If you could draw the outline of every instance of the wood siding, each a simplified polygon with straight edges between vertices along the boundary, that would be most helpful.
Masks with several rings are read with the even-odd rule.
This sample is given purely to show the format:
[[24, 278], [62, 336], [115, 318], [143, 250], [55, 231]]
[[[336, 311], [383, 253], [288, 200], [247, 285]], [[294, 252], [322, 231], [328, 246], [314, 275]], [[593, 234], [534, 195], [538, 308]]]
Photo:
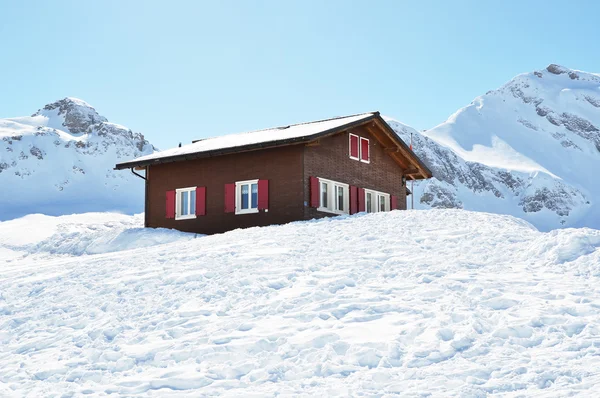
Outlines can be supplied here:
[[[330, 216], [335, 214], [318, 211], [310, 206], [310, 191], [309, 176], [322, 177], [354, 186], [388, 193], [397, 197], [399, 209], [406, 209], [406, 192], [402, 184], [402, 170], [366, 128], [361, 127], [352, 129], [352, 133], [369, 139], [370, 163], [349, 159], [349, 132], [345, 131], [319, 140], [318, 144], [301, 144], [186, 161], [149, 166], [146, 193], [146, 226], [172, 228], [188, 232], [207, 234], [219, 233], [239, 228], [270, 225]], [[225, 184], [254, 179], [268, 180], [268, 212], [245, 214], [225, 213]], [[206, 187], [206, 215], [186, 220], [166, 219], [165, 214], [165, 195], [167, 191], [193, 186]]]
[[[303, 145], [291, 146], [227, 155], [211, 158], [167, 163], [150, 167], [147, 192], [148, 196], [146, 213], [147, 227], [155, 227], [174, 228], [182, 231], [209, 234], [219, 233], [234, 229], [285, 223], [303, 219]], [[251, 179], [269, 179], [269, 212], [260, 211], [259, 213], [238, 215], [224, 212], [224, 184]], [[165, 191], [192, 186], [206, 186], [206, 215], [186, 220], [165, 219]]]
[[[325, 178], [355, 186], [379, 191], [397, 196], [399, 209], [406, 209], [406, 194], [405, 187], [402, 187], [402, 170], [366, 128], [359, 127], [352, 130], [351, 133], [369, 139], [370, 157], [370, 163], [365, 163], [349, 158], [349, 131], [343, 132], [328, 138], [320, 140], [319, 145], [305, 146], [304, 155], [304, 202], [309, 203], [310, 197], [309, 176]], [[304, 210], [304, 219], [308, 219], [332, 216], [335, 214], [318, 211], [314, 208], [307, 206]]]

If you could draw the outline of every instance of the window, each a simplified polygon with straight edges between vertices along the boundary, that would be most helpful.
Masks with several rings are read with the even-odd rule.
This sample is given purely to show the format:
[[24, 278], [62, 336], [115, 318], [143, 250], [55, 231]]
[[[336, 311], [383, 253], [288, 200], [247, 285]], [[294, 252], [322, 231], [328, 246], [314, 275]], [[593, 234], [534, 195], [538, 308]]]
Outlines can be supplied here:
[[360, 161], [366, 163], [370, 163], [370, 154], [369, 139], [352, 134], [349, 134], [349, 158], [355, 160]]
[[385, 196], [383, 195], [378, 195], [378, 207], [380, 208], [377, 210], [381, 212], [386, 211], [386, 205], [387, 201]]
[[353, 134], [349, 134], [349, 157], [354, 160], [359, 160], [359, 138], [358, 136]]
[[365, 138], [361, 137], [360, 140], [360, 161], [366, 163], [370, 163], [370, 155], [369, 140]]
[[319, 178], [320, 194], [320, 205], [318, 209], [320, 211], [328, 212], [338, 214], [349, 214], [349, 186], [350, 185], [334, 181]]
[[254, 180], [235, 182], [235, 214], [258, 213], [258, 179]]
[[184, 188], [176, 189], [176, 214], [175, 219], [179, 220], [183, 219], [187, 219], [196, 218], [195, 209], [196, 211], [196, 187], [190, 187]]
[[365, 191], [366, 199], [366, 211], [370, 213], [371, 212], [373, 212], [373, 198], [375, 195], [375, 194], [369, 191]]
[[321, 182], [321, 206], [319, 207], [325, 208], [329, 208], [329, 200], [328, 202], [329, 194], [328, 189], [329, 183], [327, 182]]
[[385, 193], [365, 189], [365, 203], [366, 211], [370, 213], [373, 212], [377, 212], [390, 211], [390, 195]]
[[343, 212], [345, 211], [345, 196], [347, 196], [344, 192], [344, 187], [340, 186], [336, 186], [336, 209]]

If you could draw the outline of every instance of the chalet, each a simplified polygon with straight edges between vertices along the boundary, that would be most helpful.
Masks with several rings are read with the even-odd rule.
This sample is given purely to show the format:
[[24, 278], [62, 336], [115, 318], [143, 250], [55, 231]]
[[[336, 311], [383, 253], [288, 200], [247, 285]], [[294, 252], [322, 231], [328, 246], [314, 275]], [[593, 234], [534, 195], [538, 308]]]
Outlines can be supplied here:
[[[145, 180], [145, 227], [161, 227], [205, 234], [218, 233], [238, 228], [270, 225], [335, 215], [406, 209], [406, 181], [430, 178], [431, 172], [398, 136], [377, 112], [361, 114], [194, 141], [193, 143], [117, 164], [115, 169], [130, 169]], [[145, 170], [145, 176], [139, 175], [136, 171]]]

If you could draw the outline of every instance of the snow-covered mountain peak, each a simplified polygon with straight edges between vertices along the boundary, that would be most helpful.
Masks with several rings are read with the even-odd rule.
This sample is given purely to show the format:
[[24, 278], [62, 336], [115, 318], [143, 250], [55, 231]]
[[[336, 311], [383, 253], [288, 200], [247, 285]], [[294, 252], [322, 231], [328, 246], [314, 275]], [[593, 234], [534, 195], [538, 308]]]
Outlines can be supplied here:
[[570, 68], [555, 64], [549, 64], [546, 68], [518, 75], [509, 81], [497, 90], [490, 91], [486, 94], [496, 94], [509, 92], [513, 93], [519, 89], [533, 93], [542, 89], [553, 91], [588, 88], [593, 91], [597, 89], [600, 84], [600, 75]]
[[143, 206], [143, 181], [127, 172], [117, 172], [112, 169], [116, 163], [152, 153], [155, 149], [141, 133], [136, 133], [124, 126], [110, 122], [85, 101], [75, 98], [68, 97], [44, 106], [31, 116], [0, 119], [0, 182], [12, 189], [0, 192], [0, 220], [39, 212], [47, 214], [66, 214], [85, 211], [112, 210], [132, 212], [141, 211]]
[[85, 133], [91, 125], [108, 121], [105, 117], [100, 115], [93, 107], [83, 100], [71, 97], [67, 97], [46, 105], [31, 116], [34, 117], [41, 116], [47, 118], [46, 126], [50, 127], [64, 129], [73, 134]]
[[[571, 69], [560, 65], [554, 64], [549, 64], [544, 70], [556, 76], [564, 75], [569, 77], [569, 79], [574, 80], [589, 81], [593, 82], [598, 83], [600, 82], [600, 76], [596, 73], [591, 73], [579, 70]], [[532, 73], [537, 77], [542, 78], [543, 76], [543, 71], [537, 71]]]
[[[461, 207], [467, 209], [506, 213], [526, 218], [544, 230], [560, 226], [585, 226], [600, 227], [600, 208], [593, 199], [600, 196], [596, 172], [600, 167], [600, 75], [552, 64], [544, 69], [518, 75], [496, 90], [489, 91], [452, 115], [443, 123], [413, 138], [416, 153], [429, 162], [435, 178], [418, 186], [419, 204], [425, 207]], [[406, 129], [393, 124], [398, 133], [407, 140]]]

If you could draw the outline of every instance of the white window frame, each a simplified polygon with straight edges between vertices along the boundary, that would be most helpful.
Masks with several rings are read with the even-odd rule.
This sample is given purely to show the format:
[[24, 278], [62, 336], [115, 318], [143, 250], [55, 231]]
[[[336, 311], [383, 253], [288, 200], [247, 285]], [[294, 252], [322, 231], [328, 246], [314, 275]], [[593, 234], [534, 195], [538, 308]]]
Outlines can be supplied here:
[[176, 203], [176, 207], [175, 220], [181, 220], [192, 219], [196, 218], [196, 209], [191, 207], [191, 201], [188, 197], [188, 213], [190, 214], [185, 215], [181, 215], [181, 193], [186, 192], [196, 192], [196, 187], [188, 187], [186, 188], [180, 188], [176, 189], [176, 198], [175, 196]]
[[[350, 159], [362, 162], [368, 164], [370, 163], [370, 139], [350, 133], [349, 134], [349, 157]], [[358, 141], [358, 157], [353, 157], [351, 152], [352, 148], [351, 141], [352, 143], [352, 137], [356, 137]], [[363, 160], [362, 147], [362, 142], [363, 140], [367, 141], [368, 153], [368, 160]]]
[[[248, 180], [235, 182], [235, 215], [258, 213], [258, 196], [260, 193], [258, 190], [258, 178], [253, 180]], [[241, 190], [243, 185], [249, 185], [249, 190], [248, 192], [249, 196], [248, 200], [249, 208], [247, 209], [241, 209]], [[252, 184], [257, 184], [257, 207], [255, 208], [250, 207], [252, 204], [252, 193], [251, 188]]]
[[364, 201], [365, 205], [365, 212], [369, 212], [369, 209], [367, 209], [367, 193], [371, 193], [374, 200], [371, 204], [372, 208], [374, 204], [375, 211], [370, 211], [371, 213], [381, 212], [379, 204], [380, 197], [385, 197], [385, 212], [390, 211], [391, 207], [391, 195], [386, 193], [368, 189], [364, 189], [365, 193]]
[[[369, 164], [370, 162], [370, 141], [368, 138], [360, 137], [359, 138], [359, 157], [361, 162]], [[362, 151], [362, 141], [365, 140], [367, 141], [368, 153], [368, 160], [363, 160]]]
[[[345, 214], [349, 214], [349, 185], [344, 183], [322, 178], [318, 178], [319, 182], [319, 207], [316, 209], [319, 211], [331, 213], [340, 215]], [[344, 210], [338, 210], [337, 191], [337, 187], [342, 187], [344, 194]], [[329, 206], [324, 208], [322, 205], [322, 191], [321, 191], [323, 183], [327, 184], [328, 188], [328, 198], [327, 198]]]
[[[349, 133], [349, 155], [350, 159], [357, 160], [357, 161], [360, 160], [360, 137], [357, 135]], [[351, 150], [352, 148], [351, 144], [352, 140], [352, 137], [356, 137], [357, 139], [357, 143], [358, 157], [353, 157], [352, 154]]]

